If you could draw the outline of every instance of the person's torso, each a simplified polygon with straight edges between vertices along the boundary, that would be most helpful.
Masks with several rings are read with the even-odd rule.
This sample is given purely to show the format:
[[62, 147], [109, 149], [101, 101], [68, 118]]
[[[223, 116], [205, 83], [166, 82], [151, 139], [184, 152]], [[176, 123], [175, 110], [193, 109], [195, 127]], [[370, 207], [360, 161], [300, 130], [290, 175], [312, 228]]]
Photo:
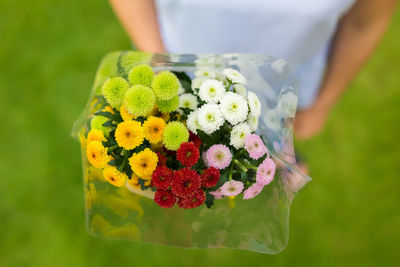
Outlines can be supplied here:
[[303, 75], [299, 79], [300, 87], [307, 87], [308, 92], [302, 92], [314, 95], [321, 80], [329, 43], [335, 32], [337, 24], [341, 16], [351, 7], [355, 0], [157, 0], [157, 7], [162, 37], [167, 50], [176, 53], [247, 53], [266, 54], [286, 59], [295, 70], [296, 74]]

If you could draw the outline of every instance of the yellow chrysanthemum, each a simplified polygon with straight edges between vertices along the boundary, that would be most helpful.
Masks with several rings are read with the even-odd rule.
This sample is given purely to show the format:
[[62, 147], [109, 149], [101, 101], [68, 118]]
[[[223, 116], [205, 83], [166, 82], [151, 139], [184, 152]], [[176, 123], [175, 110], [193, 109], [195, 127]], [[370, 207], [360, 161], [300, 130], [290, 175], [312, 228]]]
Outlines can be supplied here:
[[137, 175], [140, 177], [147, 177], [152, 175], [157, 166], [158, 158], [157, 154], [152, 151], [148, 148], [147, 148], [142, 151], [138, 153], [134, 153], [130, 159], [129, 158], [129, 163], [133, 171]]
[[[130, 180], [129, 178], [126, 182], [126, 188], [127, 186], [128, 190], [132, 190], [130, 188], [142, 189], [139, 183], [139, 177], [137, 175], [133, 174], [132, 175]], [[151, 180], [146, 180], [144, 183], [145, 186], [149, 186], [151, 184]]]
[[151, 182], [152, 176], [150, 175], [146, 176], [141, 177], [141, 179], [145, 180], [145, 185], [146, 185]]
[[136, 118], [136, 117], [129, 113], [125, 106], [123, 104], [120, 108], [120, 114], [123, 120], [126, 121], [130, 121]]
[[162, 139], [164, 127], [166, 126], [166, 124], [164, 120], [158, 117], [150, 116], [143, 124], [144, 133], [145, 137], [150, 143], [155, 143], [153, 144], [160, 142]]
[[138, 146], [141, 145], [144, 139], [144, 134], [143, 129], [140, 122], [136, 121], [125, 121], [120, 123], [119, 123], [115, 132], [115, 139], [119, 146], [127, 150], [129, 150], [133, 149]]
[[98, 129], [91, 129], [87, 136], [87, 142], [96, 141], [101, 141], [99, 142], [106, 141], [106, 140], [104, 136], [103, 131], [102, 131]]
[[116, 167], [112, 166], [108, 166], [104, 168], [103, 173], [105, 179], [111, 184], [117, 187], [119, 187], [123, 186], [128, 178], [127, 175], [119, 171], [118, 170]]
[[88, 144], [86, 148], [87, 157], [90, 164], [96, 168], [104, 168], [110, 160], [110, 156], [107, 154], [107, 150], [102, 144], [100, 141], [93, 141], [89, 143]]
[[103, 110], [103, 111], [110, 112], [112, 114], [114, 114], [114, 111], [112, 107], [110, 106], [106, 106]]

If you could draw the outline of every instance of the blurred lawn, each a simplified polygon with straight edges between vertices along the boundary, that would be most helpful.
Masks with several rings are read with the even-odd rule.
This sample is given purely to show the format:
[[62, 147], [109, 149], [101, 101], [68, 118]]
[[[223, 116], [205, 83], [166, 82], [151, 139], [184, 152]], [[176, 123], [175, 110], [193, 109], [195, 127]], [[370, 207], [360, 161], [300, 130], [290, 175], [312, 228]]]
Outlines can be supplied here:
[[0, 5], [0, 93], [1, 143], [0, 163], [0, 266], [177, 266], [189, 264], [200, 266], [397, 266], [400, 243], [400, 128], [400, 33], [400, 16], [399, 11], [378, 50], [331, 115], [326, 130], [317, 138], [297, 145], [310, 164], [314, 179], [296, 198], [292, 209], [291, 236], [287, 249], [278, 255], [264, 255], [248, 252], [229, 250], [189, 250], [122, 241], [108, 241], [90, 237], [85, 231], [80, 159], [78, 142], [69, 136], [73, 124], [87, 100], [97, 66], [102, 56], [110, 51], [129, 48], [129, 41], [105, 1], [86, 0], [82, 1], [23, 1], [1, 0]]

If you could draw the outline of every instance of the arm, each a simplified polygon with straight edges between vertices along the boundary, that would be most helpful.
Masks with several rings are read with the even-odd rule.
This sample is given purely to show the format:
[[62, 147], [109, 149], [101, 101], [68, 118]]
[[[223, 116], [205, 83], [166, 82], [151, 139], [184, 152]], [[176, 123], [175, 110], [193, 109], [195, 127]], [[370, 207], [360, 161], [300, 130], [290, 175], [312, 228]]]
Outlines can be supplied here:
[[110, 3], [121, 23], [138, 50], [150, 52], [165, 52], [165, 49], [161, 39], [158, 24], [156, 6], [155, 8], [154, 0], [110, 0]]
[[297, 136], [302, 139], [308, 138], [314, 135], [320, 131], [330, 110], [369, 57], [378, 43], [389, 23], [391, 17], [396, 8], [397, 0], [358, 0], [349, 12], [341, 19], [334, 37], [327, 66], [327, 70], [321, 88], [320, 93], [312, 107], [303, 111], [298, 112], [295, 122], [295, 131]]

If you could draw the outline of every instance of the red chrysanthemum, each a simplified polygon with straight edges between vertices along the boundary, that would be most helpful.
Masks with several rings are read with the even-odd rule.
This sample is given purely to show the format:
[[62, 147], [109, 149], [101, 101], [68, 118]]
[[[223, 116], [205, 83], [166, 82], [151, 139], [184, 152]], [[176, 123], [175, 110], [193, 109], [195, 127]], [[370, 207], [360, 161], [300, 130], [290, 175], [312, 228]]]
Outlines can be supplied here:
[[198, 149], [193, 142], [185, 142], [187, 143], [182, 143], [177, 151], [177, 160], [181, 162], [183, 165], [187, 167], [191, 167], [197, 163], [200, 157], [200, 154]]
[[198, 189], [193, 195], [186, 198], [180, 198], [178, 201], [178, 206], [181, 208], [187, 209], [190, 208], [195, 208], [203, 204], [206, 198], [204, 191], [200, 189]]
[[210, 188], [216, 185], [220, 177], [220, 171], [217, 169], [213, 167], [211, 167], [207, 169], [201, 174], [201, 178], [202, 186], [203, 186], [207, 188]]
[[158, 157], [158, 164], [156, 165], [161, 166], [166, 166], [166, 164], [167, 158], [159, 152], [156, 152], [156, 153]]
[[189, 132], [189, 142], [193, 142], [194, 144], [197, 148], [201, 148], [200, 147], [202, 143], [201, 139], [195, 134], [190, 131]]
[[173, 193], [177, 196], [183, 198], [191, 196], [201, 187], [201, 179], [199, 175], [196, 171], [188, 169], [182, 169], [180, 170], [175, 172], [175, 174], [172, 180], [171, 187]]
[[173, 175], [173, 171], [164, 166], [160, 166], [156, 168], [152, 175], [152, 182], [153, 186], [159, 189], [168, 189], [171, 185], [171, 183]]
[[169, 208], [175, 205], [177, 199], [175, 195], [169, 190], [158, 189], [155, 194], [154, 199], [155, 202], [161, 207], [165, 208]]

